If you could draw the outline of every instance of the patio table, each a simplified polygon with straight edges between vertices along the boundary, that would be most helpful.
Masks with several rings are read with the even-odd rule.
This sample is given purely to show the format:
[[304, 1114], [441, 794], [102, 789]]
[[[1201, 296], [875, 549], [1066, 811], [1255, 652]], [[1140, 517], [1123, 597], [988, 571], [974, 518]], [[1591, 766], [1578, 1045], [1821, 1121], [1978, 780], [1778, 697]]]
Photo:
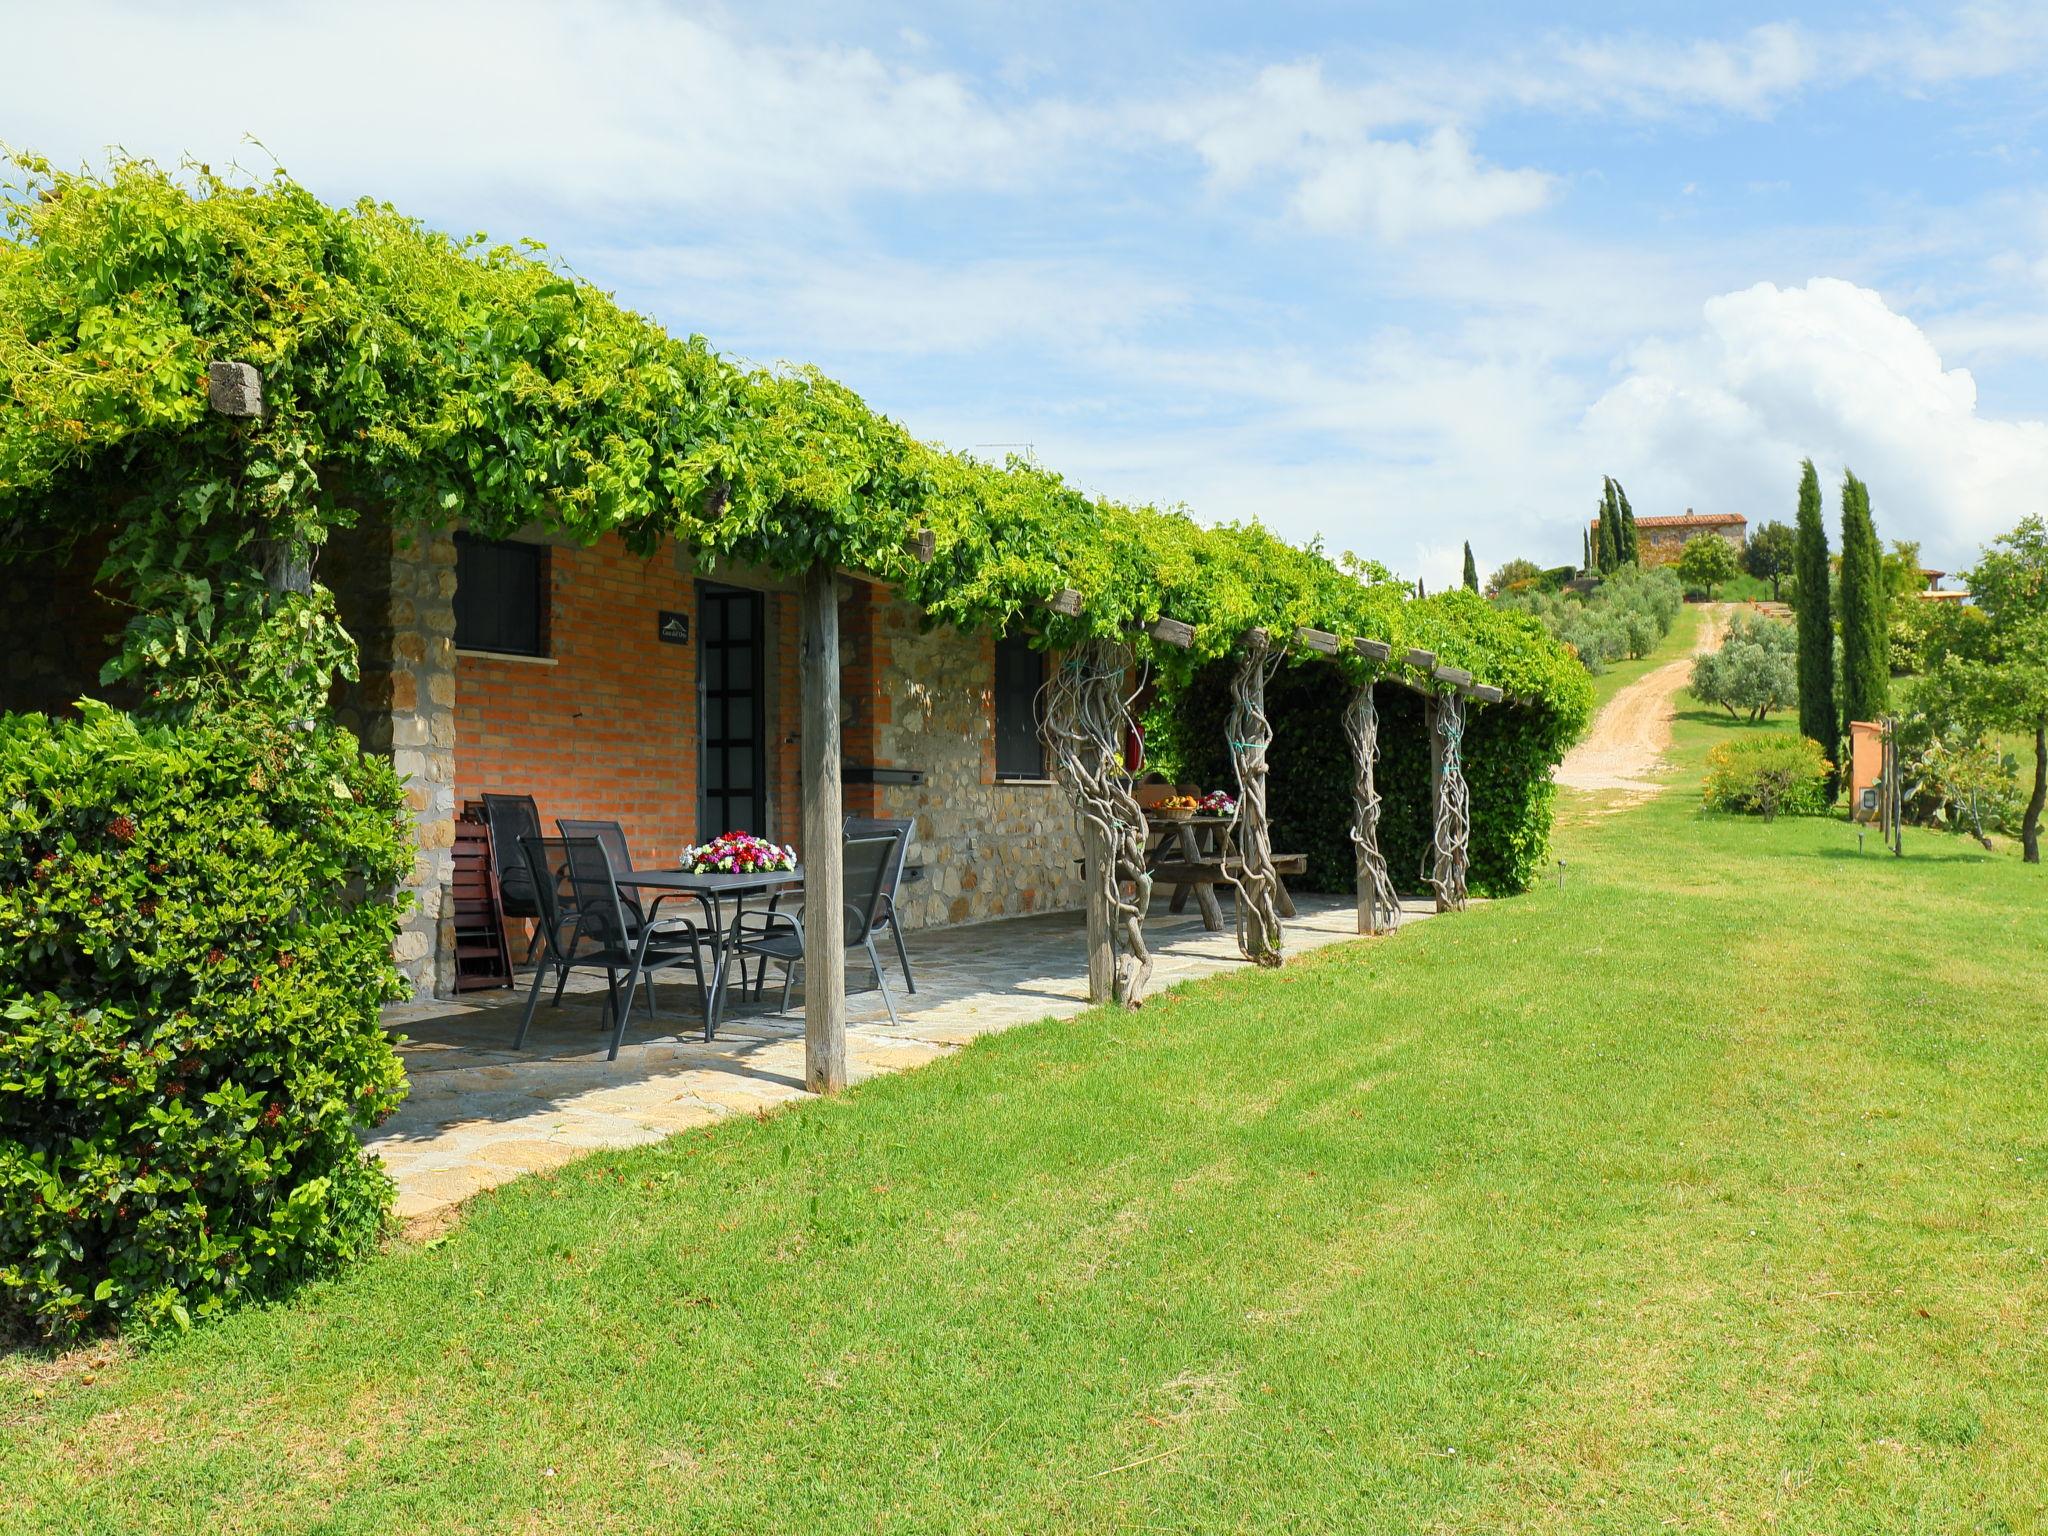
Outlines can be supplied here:
[[[788, 871], [745, 873], [694, 873], [678, 869], [633, 869], [617, 875], [618, 884], [664, 893], [693, 896], [704, 907], [709, 923], [714, 968], [705, 1024], [706, 1039], [713, 1038], [721, 1015], [730, 960], [740, 939], [740, 918], [747, 896], [778, 892], [803, 883], [802, 867]], [[720, 914], [724, 899], [731, 898], [733, 909], [729, 926]]]

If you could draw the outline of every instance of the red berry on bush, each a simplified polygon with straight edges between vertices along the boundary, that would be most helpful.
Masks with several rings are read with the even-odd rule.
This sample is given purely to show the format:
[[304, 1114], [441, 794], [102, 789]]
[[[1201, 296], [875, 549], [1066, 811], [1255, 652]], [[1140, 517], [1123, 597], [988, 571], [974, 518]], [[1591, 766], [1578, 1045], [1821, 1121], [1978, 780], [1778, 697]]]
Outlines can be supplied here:
[[110, 821], [107, 830], [112, 837], [123, 843], [131, 842], [136, 834], [136, 828], [132, 818], [125, 814], [119, 814]]

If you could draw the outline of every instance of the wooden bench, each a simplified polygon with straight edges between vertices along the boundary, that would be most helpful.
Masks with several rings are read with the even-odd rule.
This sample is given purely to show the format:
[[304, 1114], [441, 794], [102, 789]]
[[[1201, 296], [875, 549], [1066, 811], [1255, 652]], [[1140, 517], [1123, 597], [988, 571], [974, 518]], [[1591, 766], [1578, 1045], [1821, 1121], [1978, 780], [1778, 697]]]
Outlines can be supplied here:
[[[1227, 862], [1220, 857], [1161, 859], [1150, 870], [1155, 882], [1174, 886], [1168, 910], [1182, 913], [1191, 890], [1203, 898], [1201, 905], [1205, 926], [1212, 931], [1220, 931], [1222, 926], [1220, 910], [1215, 904], [1212, 889], [1216, 884], [1229, 882], [1242, 874], [1243, 860], [1234, 856]], [[1306, 873], [1307, 855], [1297, 853], [1276, 853], [1271, 856], [1274, 869], [1279, 876], [1300, 875]], [[1278, 887], [1276, 903], [1282, 916], [1293, 917], [1297, 913], [1284, 883]]]

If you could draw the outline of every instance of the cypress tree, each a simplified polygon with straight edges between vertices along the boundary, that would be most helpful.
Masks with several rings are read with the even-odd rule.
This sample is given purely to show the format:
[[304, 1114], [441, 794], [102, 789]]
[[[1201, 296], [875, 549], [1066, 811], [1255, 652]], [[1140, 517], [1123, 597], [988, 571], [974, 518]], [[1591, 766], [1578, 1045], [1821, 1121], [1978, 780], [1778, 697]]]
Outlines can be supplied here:
[[1603, 495], [1598, 518], [1598, 550], [1599, 568], [1603, 574], [1610, 573], [1618, 567], [1619, 559], [1615, 521], [1610, 500]]
[[1581, 571], [1590, 574], [1593, 568], [1593, 558], [1591, 534], [1590, 527], [1582, 529], [1582, 546], [1583, 554]]
[[1798, 498], [1794, 568], [1797, 610], [1799, 723], [1802, 734], [1818, 742], [1830, 761], [1838, 761], [1838, 725], [1834, 700], [1833, 631], [1829, 585], [1828, 546], [1821, 491], [1814, 465], [1810, 459], [1803, 462]]
[[1620, 523], [1622, 552], [1625, 563], [1640, 566], [1640, 553], [1635, 519], [1624, 490], [1619, 482], [1615, 480], [1614, 487]]
[[1871, 516], [1867, 487], [1851, 473], [1846, 473], [1841, 495], [1842, 557], [1840, 590], [1843, 673], [1843, 737], [1850, 722], [1877, 720], [1888, 707], [1889, 679], [1886, 593], [1883, 582], [1880, 551]]
[[1464, 543], [1463, 560], [1463, 583], [1466, 588], [1475, 592], [1481, 590], [1473, 553], [1469, 541]]

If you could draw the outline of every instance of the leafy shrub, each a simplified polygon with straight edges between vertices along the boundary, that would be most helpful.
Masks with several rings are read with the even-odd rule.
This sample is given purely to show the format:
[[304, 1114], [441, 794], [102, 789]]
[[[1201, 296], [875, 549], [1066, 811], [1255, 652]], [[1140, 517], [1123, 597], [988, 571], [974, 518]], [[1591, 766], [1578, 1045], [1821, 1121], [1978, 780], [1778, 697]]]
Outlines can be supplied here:
[[1809, 738], [1773, 734], [1724, 742], [1709, 752], [1704, 801], [1709, 809], [1762, 816], [1768, 820], [1779, 814], [1824, 814], [1829, 808], [1827, 781], [1832, 769], [1819, 744]]
[[1693, 664], [1690, 691], [1702, 702], [1723, 707], [1734, 717], [1762, 721], [1771, 711], [1788, 707], [1797, 701], [1797, 633], [1794, 626], [1780, 620], [1738, 613], [1717, 651], [1696, 657]]
[[61, 1338], [95, 1326], [184, 1324], [332, 1266], [374, 1240], [387, 1216], [390, 1180], [360, 1149], [355, 1132], [386, 1117], [403, 1095], [403, 1072], [378, 1022], [377, 1005], [399, 992], [389, 953], [398, 909], [388, 894], [410, 862], [396, 777], [339, 729], [293, 730], [245, 713], [159, 729], [90, 702], [79, 721], [0, 715], [0, 1162], [0, 1322]]
[[1588, 672], [1597, 676], [1616, 660], [1646, 657], [1669, 631], [1682, 607], [1683, 595], [1677, 578], [1667, 569], [1623, 566], [1606, 576], [1590, 595], [1542, 590], [1540, 586], [1504, 592], [1497, 606], [1536, 616], [1554, 636], [1569, 645]]

